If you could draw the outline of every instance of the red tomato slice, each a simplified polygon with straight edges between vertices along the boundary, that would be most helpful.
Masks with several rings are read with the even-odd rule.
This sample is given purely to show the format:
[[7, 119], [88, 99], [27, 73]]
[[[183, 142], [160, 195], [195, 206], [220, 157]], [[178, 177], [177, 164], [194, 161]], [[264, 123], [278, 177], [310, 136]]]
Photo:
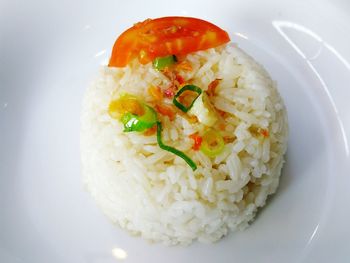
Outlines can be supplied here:
[[115, 42], [109, 64], [110, 67], [125, 67], [133, 58], [138, 58], [141, 64], [145, 64], [151, 61], [157, 57], [161, 57], [169, 55], [185, 55], [189, 53], [219, 46], [230, 41], [227, 32], [213, 24], [200, 19], [188, 17], [163, 17], [155, 19], [148, 19], [142, 22], [136, 24], [121, 34]]

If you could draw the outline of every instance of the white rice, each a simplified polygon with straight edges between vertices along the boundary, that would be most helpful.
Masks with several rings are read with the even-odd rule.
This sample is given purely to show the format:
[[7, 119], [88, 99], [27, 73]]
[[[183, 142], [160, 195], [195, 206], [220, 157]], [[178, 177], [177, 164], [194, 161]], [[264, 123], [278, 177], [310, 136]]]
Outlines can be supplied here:
[[[136, 60], [124, 68], [102, 68], [96, 81], [87, 91], [83, 102], [81, 118], [81, 148], [83, 177], [87, 188], [101, 209], [112, 221], [136, 235], [140, 235], [146, 239], [171, 245], [178, 244], [188, 244], [195, 240], [202, 242], [213, 242], [219, 240], [230, 231], [245, 229], [253, 219], [258, 207], [264, 206], [267, 197], [275, 192], [278, 184], [287, 144], [287, 136], [288, 132], [286, 110], [274, 83], [264, 69], [249, 56], [237, 47], [232, 44], [194, 53], [187, 56], [194, 70], [190, 72], [181, 72], [186, 79], [192, 79], [192, 83], [205, 90], [213, 79], [222, 79], [217, 89], [217, 95], [212, 102], [216, 109], [229, 113], [225, 120], [227, 124], [225, 132], [235, 137], [234, 141], [225, 145], [225, 150], [216, 158], [210, 158], [200, 152], [191, 150], [193, 142], [187, 135], [206, 129], [202, 124], [192, 124], [179, 115], [172, 123], [166, 117], [162, 119], [164, 131], [162, 135], [164, 142], [186, 152], [199, 166], [195, 173], [181, 158], [159, 148], [156, 142], [156, 136], [145, 136], [139, 133], [123, 133], [122, 124], [108, 116], [108, 106], [113, 96], [123, 91], [143, 97], [147, 103], [151, 98], [147, 91], [150, 85], [166, 87], [170, 82], [164, 75], [154, 70], [150, 64], [140, 65]], [[269, 137], [264, 137], [251, 131], [252, 126], [269, 130]]]

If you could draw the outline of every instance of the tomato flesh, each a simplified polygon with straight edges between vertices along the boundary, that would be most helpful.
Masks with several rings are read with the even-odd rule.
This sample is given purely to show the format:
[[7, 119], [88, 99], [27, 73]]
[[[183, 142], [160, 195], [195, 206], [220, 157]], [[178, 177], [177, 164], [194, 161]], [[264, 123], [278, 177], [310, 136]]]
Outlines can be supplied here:
[[115, 42], [109, 64], [110, 67], [125, 67], [133, 58], [138, 58], [140, 63], [145, 64], [151, 61], [157, 57], [161, 57], [169, 55], [185, 55], [189, 53], [219, 46], [230, 41], [227, 32], [213, 24], [200, 19], [188, 17], [163, 17], [155, 19], [148, 19], [142, 22], [136, 24], [121, 34]]

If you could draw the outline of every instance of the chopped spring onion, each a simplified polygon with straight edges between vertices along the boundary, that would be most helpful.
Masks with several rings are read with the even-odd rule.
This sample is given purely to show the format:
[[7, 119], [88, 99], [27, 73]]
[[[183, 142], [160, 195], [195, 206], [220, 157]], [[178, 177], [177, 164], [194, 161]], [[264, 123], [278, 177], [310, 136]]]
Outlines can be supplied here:
[[153, 108], [147, 105], [135, 96], [127, 93], [121, 95], [118, 99], [112, 101], [109, 105], [108, 112], [111, 117], [119, 120], [123, 123], [124, 127], [124, 132], [129, 132], [136, 131], [141, 132], [152, 127], [156, 124], [157, 120], [157, 114]]
[[124, 132], [130, 132], [134, 131], [141, 132], [153, 127], [156, 124], [157, 120], [157, 115], [154, 109], [149, 106], [145, 104], [142, 104], [142, 105], [144, 109], [144, 114], [139, 116], [130, 112], [125, 113], [121, 118], [121, 121], [124, 125]]
[[[202, 91], [203, 90], [194, 85], [185, 85], [177, 92], [173, 99], [173, 101], [174, 105], [182, 111], [186, 113], [191, 109], [193, 105], [197, 98], [201, 95]], [[196, 93], [197, 93], [197, 95], [188, 106], [186, 106], [177, 100], [177, 99], [181, 94], [185, 92], [186, 91], [192, 91]]]
[[210, 157], [214, 157], [220, 154], [224, 149], [225, 144], [224, 141], [223, 137], [217, 131], [210, 129], [203, 135], [201, 144], [200, 149], [204, 154]]
[[153, 60], [153, 64], [154, 68], [158, 70], [162, 70], [177, 62], [177, 59], [175, 55], [169, 55], [171, 56], [162, 57], [158, 57]]
[[157, 141], [161, 149], [168, 151], [178, 156], [184, 160], [192, 169], [194, 172], [197, 168], [197, 165], [195, 164], [191, 158], [190, 158], [184, 153], [170, 146], [163, 144], [161, 137], [162, 127], [161, 122], [157, 121]]

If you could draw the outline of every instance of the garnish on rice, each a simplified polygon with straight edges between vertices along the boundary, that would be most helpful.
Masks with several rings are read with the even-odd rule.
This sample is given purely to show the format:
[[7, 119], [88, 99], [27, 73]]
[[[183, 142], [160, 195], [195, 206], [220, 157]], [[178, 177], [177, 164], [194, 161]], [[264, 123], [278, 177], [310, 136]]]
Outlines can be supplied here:
[[170, 146], [164, 144], [161, 137], [162, 127], [161, 122], [158, 121], [157, 124], [157, 141], [160, 148], [164, 150], [168, 151], [178, 156], [184, 160], [192, 169], [194, 172], [197, 168], [197, 165], [195, 164], [191, 158], [190, 158], [184, 153]]
[[161, 71], [159, 70], [163, 70], [168, 67], [169, 67], [177, 62], [177, 59], [175, 55], [171, 55], [163, 57], [158, 57], [153, 60], [153, 65], [155, 69]]
[[216, 89], [219, 84], [219, 83], [221, 79], [216, 79], [212, 81], [208, 86], [207, 94], [210, 96], [214, 96], [216, 93]]
[[173, 121], [175, 118], [175, 114], [176, 114], [172, 107], [170, 105], [162, 104], [157, 104], [155, 107], [156, 111], [162, 115], [168, 117], [170, 121]]
[[202, 93], [195, 101], [192, 108], [188, 111], [188, 114], [192, 116], [196, 116], [201, 123], [209, 127], [211, 127], [216, 123], [218, 119], [216, 111], [210, 101], [206, 93]]
[[156, 111], [163, 115], [167, 116], [170, 120], [174, 120], [174, 112], [169, 105], [156, 105], [156, 110], [152, 107], [146, 104], [135, 96], [130, 94], [123, 94], [117, 100], [112, 100], [109, 105], [108, 112], [111, 117], [120, 121], [124, 126], [124, 132], [144, 132], [144, 136], [149, 136], [157, 132], [157, 141], [160, 148], [176, 155], [183, 159], [192, 169], [193, 171], [198, 168], [191, 158], [181, 151], [170, 146], [164, 144], [161, 137], [162, 127], [161, 123], [158, 119]]
[[[175, 55], [185, 55], [192, 52], [213, 48], [231, 41], [226, 31], [209, 22], [200, 19], [189, 17], [175, 17], [165, 17], [154, 19], [148, 19], [142, 22], [137, 23], [132, 27], [122, 33], [115, 42], [109, 63], [109, 67], [124, 67], [132, 60], [137, 58], [141, 64], [146, 64], [160, 57], [165, 57]], [[156, 64], [161, 68], [166, 64], [172, 61], [173, 58], [169, 57], [166, 59], [159, 60]]]
[[[192, 52], [209, 49], [227, 43], [230, 39], [227, 33], [219, 27], [201, 19], [186, 17], [164, 17], [156, 19], [148, 19], [133, 26], [120, 35], [114, 45], [108, 67], [124, 67], [136, 58], [142, 64], [152, 63], [153, 69], [160, 72], [170, 80], [170, 87], [149, 86], [148, 92], [152, 99], [152, 107], [129, 94], [111, 102], [109, 108], [109, 115], [123, 123], [125, 132], [142, 132], [148, 136], [154, 133], [157, 126], [157, 140], [160, 147], [181, 157], [195, 170], [197, 165], [184, 153], [162, 143], [161, 136], [162, 125], [159, 118], [168, 117], [172, 123], [178, 113], [191, 123], [200, 123], [212, 128], [218, 119], [216, 111], [210, 102], [207, 94], [213, 95], [220, 79], [216, 79], [209, 85], [208, 92], [204, 94], [201, 88], [190, 83], [181, 75], [193, 71], [193, 67], [185, 56]], [[221, 150], [221, 141], [217, 133], [210, 132], [209, 135], [215, 135], [208, 144], [208, 135], [201, 136], [194, 134], [190, 137], [195, 141], [192, 150], [198, 151], [199, 149], [209, 156], [214, 155]], [[212, 147], [212, 141], [217, 142], [217, 146]], [[173, 105], [168, 105], [171, 98]]]
[[163, 98], [163, 94], [161, 88], [158, 86], [151, 86], [148, 90], [149, 93], [155, 101], [161, 101]]
[[182, 111], [186, 113], [190, 110], [197, 99], [201, 94], [202, 93], [202, 89], [194, 85], [185, 85], [176, 93], [173, 99], [173, 101], [174, 105]]
[[156, 113], [153, 108], [140, 101], [137, 97], [129, 94], [124, 94], [116, 100], [114, 100], [110, 103], [108, 111], [111, 117], [119, 120], [123, 123], [124, 127], [124, 132], [129, 132], [136, 131], [141, 132], [153, 127], [156, 123], [157, 119]]
[[203, 135], [202, 142], [200, 148], [201, 151], [206, 155], [210, 157], [214, 157], [218, 155], [223, 152], [225, 144], [223, 137], [221, 136], [219, 132], [214, 130], [210, 129]]
[[198, 151], [200, 148], [202, 141], [202, 137], [197, 133], [193, 133], [195, 134], [192, 134], [189, 136], [193, 141], [194, 142], [192, 148], [193, 150]]

